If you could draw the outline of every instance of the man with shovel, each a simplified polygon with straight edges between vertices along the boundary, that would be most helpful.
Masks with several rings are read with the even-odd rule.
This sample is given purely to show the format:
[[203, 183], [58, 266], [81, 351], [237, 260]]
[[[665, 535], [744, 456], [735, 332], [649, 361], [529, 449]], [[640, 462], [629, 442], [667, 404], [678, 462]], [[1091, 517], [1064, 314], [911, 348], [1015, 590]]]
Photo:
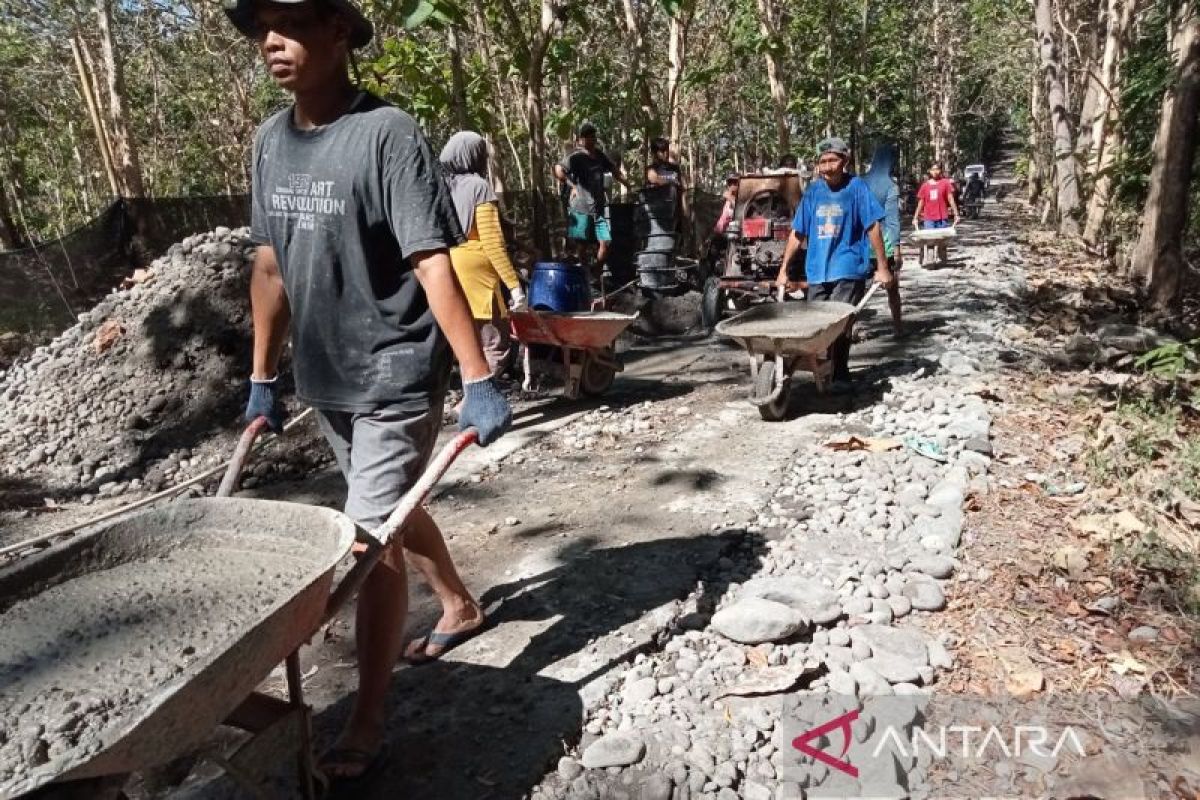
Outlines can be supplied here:
[[[350, 52], [371, 40], [373, 27], [350, 0], [239, 0], [225, 11], [238, 30], [255, 41], [274, 82], [292, 94], [295, 102], [260, 126], [253, 146], [251, 238], [258, 246], [250, 282], [255, 344], [247, 419], [264, 416], [276, 432], [283, 430], [275, 373], [290, 329], [298, 399], [314, 407], [348, 483], [347, 514], [368, 531], [383, 522], [424, 469], [438, 434], [452, 351], [460, 366], [465, 394], [459, 425], [477, 428], [482, 446], [494, 441], [511, 423], [511, 409], [491, 379], [468, 305], [451, 265], [447, 249], [463, 240], [453, 204], [429, 144], [409, 115], [353, 85], [349, 76]], [[384, 735], [390, 675], [400, 655], [407, 604], [405, 557], [422, 573], [442, 602], [443, 614], [433, 630], [410, 646], [410, 660], [431, 659], [482, 629], [483, 611], [460, 580], [439, 528], [424, 509], [416, 509], [387, 552], [362, 586], [357, 605], [356, 634], [359, 688], [347, 725], [320, 764], [338, 795], [358, 796], [384, 763]]]

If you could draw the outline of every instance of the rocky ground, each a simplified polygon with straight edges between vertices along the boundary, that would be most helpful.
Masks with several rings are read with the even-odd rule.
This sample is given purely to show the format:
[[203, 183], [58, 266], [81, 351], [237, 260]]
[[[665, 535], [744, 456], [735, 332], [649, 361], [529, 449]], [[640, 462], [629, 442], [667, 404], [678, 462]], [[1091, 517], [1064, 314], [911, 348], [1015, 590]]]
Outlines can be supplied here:
[[[748, 375], [741, 350], [684, 331], [674, 307], [653, 336], [621, 345], [627, 369], [601, 403], [570, 403], [545, 396], [519, 398], [515, 429], [490, 449], [468, 452], [432, 504], [466, 580], [480, 594], [494, 626], [438, 663], [398, 670], [389, 719], [390, 761], [372, 797], [771, 800], [806, 797], [979, 796], [1150, 797], [1200, 782], [1194, 769], [1197, 738], [1112, 703], [1178, 694], [1171, 685], [1192, 689], [1190, 627], [1136, 611], [1139, 603], [1066, 551], [1068, 519], [1090, 510], [1094, 488], [1071, 460], [1073, 430], [1048, 424], [1078, 407], [1049, 406], [1039, 389], [1065, 383], [1046, 368], [1121, 367], [1150, 345], [1149, 333], [1129, 328], [1097, 334], [1099, 325], [1130, 325], [1129, 318], [1073, 315], [1044, 297], [1045, 259], [1018, 203], [988, 204], [982, 221], [964, 224], [949, 265], [921, 270], [911, 258], [902, 274], [910, 335], [895, 339], [881, 298], [864, 317], [854, 355], [856, 394], [819, 397], [805, 378], [795, 383], [787, 422], [766, 424], [746, 401]], [[913, 730], [982, 719], [1046, 720], [1050, 699], [1062, 700], [1051, 719], [1090, 720], [1101, 706], [1126, 726], [1088, 727], [1080, 751], [1045, 755], [1016, 749], [952, 763], [917, 747], [877, 749], [886, 731], [908, 742]], [[247, 494], [337, 506], [345, 490], [308, 425], [301, 424], [252, 468]], [[346, 612], [302, 653], [306, 692], [316, 708], [317, 739], [328, 743], [344, 719], [354, 682], [351, 614]], [[43, 473], [85, 495], [61, 495], [48, 512], [37, 485], [2, 520], [8, 535], [50, 528], [120, 502], [57, 451], [36, 464], [12, 464], [9, 481]], [[214, 423], [215, 431], [199, 434], [171, 480], [223, 453], [237, 426]], [[188, 797], [237, 796], [204, 764], [185, 782]], [[42, 361], [80, 363], [97, 334], [83, 331]], [[413, 636], [438, 615], [427, 590], [414, 583]], [[103, 454], [123, 414], [147, 415], [123, 401], [86, 451]], [[170, 453], [155, 461], [123, 460], [122, 491], [139, 493], [137, 464], [170, 462]], [[26, 365], [16, 379], [36, 388], [42, 371]], [[181, 794], [147, 783], [138, 796]], [[836, 725], [855, 714], [845, 743]], [[1146, 765], [1168, 743], [1177, 753]], [[1141, 748], [1128, 747], [1131, 730], [1144, 738]]]

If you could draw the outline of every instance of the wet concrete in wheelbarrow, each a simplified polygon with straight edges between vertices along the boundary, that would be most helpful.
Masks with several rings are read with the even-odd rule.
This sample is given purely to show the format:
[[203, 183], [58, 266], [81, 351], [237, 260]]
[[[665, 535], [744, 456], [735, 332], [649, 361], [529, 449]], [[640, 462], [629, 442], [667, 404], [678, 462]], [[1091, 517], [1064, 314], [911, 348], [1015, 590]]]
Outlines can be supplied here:
[[[195, 669], [224, 652], [280, 603], [291, 598], [332, 562], [320, 532], [310, 540], [279, 536], [293, 526], [253, 521], [253, 512], [270, 513], [254, 506], [206, 517], [181, 504], [182, 514], [159, 511], [114, 526], [68, 545], [69, 559], [54, 551], [0, 573], [0, 584], [7, 596], [0, 608], [0, 797], [15, 796], [85, 762], [113, 744], [165, 697], [186, 683]], [[38, 560], [59, 559], [61, 572]], [[302, 524], [304, 515], [292, 515], [294, 525]], [[180, 535], [190, 519], [194, 527]]]

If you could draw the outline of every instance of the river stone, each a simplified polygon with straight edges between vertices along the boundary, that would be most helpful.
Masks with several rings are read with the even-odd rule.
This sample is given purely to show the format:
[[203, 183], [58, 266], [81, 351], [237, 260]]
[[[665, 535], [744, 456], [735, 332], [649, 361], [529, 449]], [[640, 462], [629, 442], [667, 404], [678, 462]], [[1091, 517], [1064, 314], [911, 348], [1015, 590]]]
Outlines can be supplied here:
[[911, 600], [913, 609], [927, 611], [937, 611], [943, 609], [946, 605], [946, 598], [940, 585], [934, 580], [915, 573], [906, 584], [902, 594]]
[[914, 557], [906, 567], [906, 571], [918, 572], [933, 578], [944, 579], [950, 577], [955, 569], [955, 562], [950, 557], [935, 555]]
[[582, 773], [583, 769], [579, 762], [575, 759], [569, 756], [564, 756], [559, 759], [557, 766], [557, 773], [564, 779], [568, 781], [572, 781]]
[[856, 682], [860, 690], [860, 696], [869, 696], [890, 695], [894, 693], [887, 680], [865, 662], [857, 662], [850, 666], [850, 675]]
[[890, 654], [870, 658], [862, 663], [876, 672], [891, 684], [904, 683], [916, 683], [921, 679], [918, 665], [904, 658]]
[[638, 800], [671, 800], [673, 787], [671, 778], [661, 772], [647, 776], [642, 781], [639, 789]]
[[740, 596], [761, 598], [783, 604], [795, 610], [812, 623], [822, 625], [831, 623], [841, 616], [841, 608], [838, 594], [832, 589], [824, 585], [817, 579], [798, 576], [754, 578], [743, 585]]
[[583, 766], [589, 769], [597, 769], [609, 767], [621, 767], [633, 764], [640, 760], [645, 752], [645, 744], [640, 734], [629, 731], [606, 734], [595, 741], [585, 750], [580, 760]]
[[657, 680], [653, 677], [647, 677], [631, 681], [626, 684], [622, 693], [622, 700], [628, 708], [637, 708], [651, 700], [657, 693]]
[[855, 628], [852, 634], [856, 641], [861, 641], [869, 646], [874, 657], [896, 656], [921, 666], [928, 664], [928, 651], [924, 636], [918, 631], [911, 628], [901, 628], [879, 625], [866, 625]]
[[717, 632], [729, 639], [745, 644], [755, 644], [777, 641], [788, 638], [806, 629], [808, 624], [804, 617], [797, 611], [781, 603], [757, 597], [746, 597], [715, 613], [710, 624]]

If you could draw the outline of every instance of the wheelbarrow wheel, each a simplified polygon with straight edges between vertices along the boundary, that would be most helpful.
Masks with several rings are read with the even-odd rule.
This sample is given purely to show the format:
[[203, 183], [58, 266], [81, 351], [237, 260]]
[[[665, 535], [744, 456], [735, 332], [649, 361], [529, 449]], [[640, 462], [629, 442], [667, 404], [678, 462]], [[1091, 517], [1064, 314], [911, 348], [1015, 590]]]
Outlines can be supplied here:
[[[613, 367], [602, 362], [589, 353], [585, 358], [580, 378], [580, 389], [583, 394], [592, 397], [604, 394], [614, 382], [616, 371]], [[604, 354], [609, 359], [616, 358], [614, 353], [610, 347]]]
[[715, 276], [710, 276], [705, 280], [701, 301], [701, 319], [703, 327], [706, 332], [711, 333], [720, 319], [723, 302], [723, 293], [720, 287], [719, 279]]
[[[789, 401], [791, 376], [784, 376], [779, 394], [774, 400], [764, 403], [756, 403], [762, 419], [766, 421], [782, 421], [786, 416]], [[759, 368], [754, 389], [754, 398], [764, 398], [770, 396], [774, 389], [775, 371], [776, 365], [774, 361], [766, 360]]]

